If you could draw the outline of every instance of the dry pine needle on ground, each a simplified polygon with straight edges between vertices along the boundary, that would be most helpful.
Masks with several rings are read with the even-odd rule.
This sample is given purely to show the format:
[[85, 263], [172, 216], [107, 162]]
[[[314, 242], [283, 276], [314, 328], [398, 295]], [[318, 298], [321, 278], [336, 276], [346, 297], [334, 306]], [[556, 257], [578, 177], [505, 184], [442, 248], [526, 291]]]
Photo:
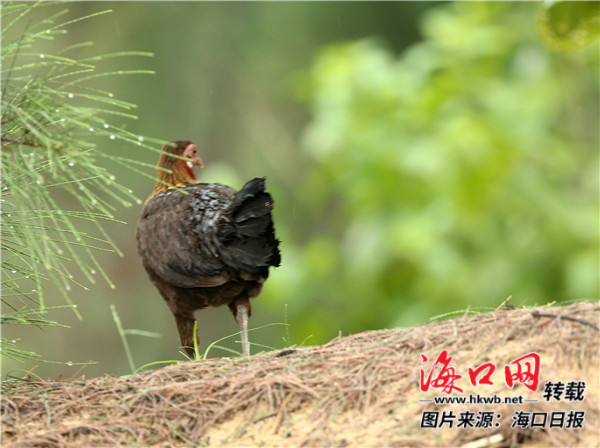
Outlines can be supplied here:
[[[599, 430], [599, 331], [600, 305], [596, 302], [582, 302], [563, 307], [544, 307], [533, 309], [499, 309], [488, 313], [459, 317], [414, 328], [367, 332], [334, 340], [325, 345], [260, 354], [249, 358], [225, 358], [177, 364], [144, 374], [121, 378], [110, 377], [17, 383], [6, 387], [1, 401], [3, 447], [178, 446], [462, 446], [469, 448], [488, 446], [598, 446]], [[471, 406], [459, 405], [438, 406], [425, 400], [444, 394], [439, 390], [424, 392], [420, 391], [420, 369], [428, 373], [441, 350], [448, 350], [464, 391], [450, 395], [521, 396], [538, 401], [516, 405]], [[450, 410], [454, 412], [491, 410], [501, 416], [490, 429], [420, 428], [423, 411]], [[527, 412], [585, 411], [584, 427], [580, 429], [526, 429], [510, 428], [516, 410]], [[531, 351], [540, 354], [541, 362], [538, 391], [532, 392], [519, 384], [510, 390], [504, 382], [504, 366]], [[546, 381], [586, 381], [585, 399], [579, 402], [544, 400], [542, 396]], [[470, 386], [467, 369], [487, 362], [495, 363], [494, 385]], [[420, 354], [425, 354], [430, 361], [423, 363]]]

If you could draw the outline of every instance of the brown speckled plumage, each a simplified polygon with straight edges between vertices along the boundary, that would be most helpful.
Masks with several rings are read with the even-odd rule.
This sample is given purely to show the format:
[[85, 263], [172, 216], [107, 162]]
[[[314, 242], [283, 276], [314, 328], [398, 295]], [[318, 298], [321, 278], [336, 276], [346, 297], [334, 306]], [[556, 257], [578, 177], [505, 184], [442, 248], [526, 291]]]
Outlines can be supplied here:
[[[239, 192], [228, 186], [216, 183], [202, 183], [195, 180], [191, 165], [202, 164], [196, 155], [196, 147], [190, 141], [180, 141], [171, 146], [165, 146], [159, 162], [158, 181], [155, 190], [144, 205], [137, 230], [138, 251], [148, 275], [167, 303], [175, 318], [182, 344], [189, 355], [193, 354], [194, 336], [193, 331], [194, 311], [209, 306], [228, 305], [242, 326], [238, 313], [238, 306], [245, 306], [250, 316], [250, 299], [259, 294], [268, 275], [270, 266], [278, 266], [280, 262], [279, 243], [275, 237], [271, 212], [274, 202], [265, 189], [265, 178], [256, 178], [248, 182]], [[172, 157], [169, 153], [189, 158], [189, 160]]]

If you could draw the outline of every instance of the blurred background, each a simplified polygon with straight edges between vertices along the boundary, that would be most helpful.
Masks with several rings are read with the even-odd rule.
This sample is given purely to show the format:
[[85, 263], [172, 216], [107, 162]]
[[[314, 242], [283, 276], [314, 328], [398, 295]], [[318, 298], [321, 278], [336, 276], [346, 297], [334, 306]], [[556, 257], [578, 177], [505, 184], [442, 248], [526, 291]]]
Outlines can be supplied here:
[[[154, 58], [107, 59], [97, 63], [100, 70], [153, 69], [157, 74], [103, 79], [96, 81], [117, 98], [137, 104], [137, 121], [113, 117], [114, 123], [134, 133], [167, 140], [188, 139], [197, 143], [206, 168], [197, 173], [200, 180], [225, 183], [238, 188], [254, 176], [265, 176], [276, 204], [274, 214], [282, 251], [282, 267], [273, 270], [262, 295], [253, 302], [252, 331], [253, 352], [292, 345], [322, 344], [338, 336], [368, 330], [425, 324], [442, 313], [495, 308], [511, 295], [511, 305], [535, 305], [556, 301], [598, 299], [598, 40], [562, 48], [547, 35], [542, 3], [332, 2], [76, 2], [67, 4], [70, 19], [109, 9], [113, 12], [72, 25], [68, 34], [47, 43], [48, 54], [78, 42], [93, 41], [94, 47], [73, 49], [73, 57], [127, 50], [152, 51]], [[3, 337], [15, 339], [20, 348], [35, 351], [54, 363], [3, 361], [3, 378], [30, 370], [44, 378], [130, 373], [110, 305], [114, 305], [124, 328], [158, 333], [159, 337], [127, 336], [136, 367], [155, 361], [183, 359], [172, 315], [143, 270], [136, 251], [135, 230], [141, 205], [117, 208], [116, 216], [127, 224], [106, 223], [105, 227], [124, 255], [97, 253], [115, 288], [100, 279], [87, 291], [74, 286], [68, 295], [83, 316], [80, 321], [71, 310], [53, 311], [48, 317], [71, 328], [4, 327]], [[213, 341], [236, 332], [238, 326], [226, 307], [197, 312], [203, 351]], [[105, 167], [143, 201], [154, 187], [153, 181], [117, 165]], [[154, 164], [158, 154], [104, 139], [97, 141], [98, 149]], [[48, 287], [47, 306], [66, 303]], [[218, 344], [240, 351], [236, 336]], [[214, 348], [208, 356], [231, 356]], [[97, 362], [84, 368], [66, 363]]]

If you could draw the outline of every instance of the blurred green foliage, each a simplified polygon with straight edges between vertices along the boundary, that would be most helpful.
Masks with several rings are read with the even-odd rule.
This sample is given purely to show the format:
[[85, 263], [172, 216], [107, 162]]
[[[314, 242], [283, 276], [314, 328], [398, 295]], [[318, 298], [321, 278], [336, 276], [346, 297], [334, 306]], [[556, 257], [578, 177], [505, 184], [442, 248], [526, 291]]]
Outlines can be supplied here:
[[597, 40], [600, 33], [600, 3], [593, 1], [547, 1], [540, 12], [538, 22], [540, 35], [549, 47], [559, 50], [566, 51], [582, 48]]
[[437, 313], [480, 305], [495, 306], [511, 294], [514, 304], [598, 297], [598, 46], [572, 60], [563, 55], [552, 55], [540, 42], [534, 25], [536, 6], [495, 3], [458, 3], [428, 12], [422, 19], [424, 39], [397, 56], [375, 39], [331, 46], [321, 53], [311, 71], [307, 93], [314, 118], [305, 130], [302, 146], [314, 159], [314, 167], [299, 193], [296, 213], [312, 224], [304, 244], [285, 251], [285, 262], [295, 266], [280, 283], [285, 302], [300, 304], [291, 320], [305, 332], [312, 332], [320, 342], [331, 336], [330, 323], [349, 331], [413, 324]]
[[[269, 346], [323, 343], [342, 333], [427, 322], [432, 316], [469, 307], [495, 307], [511, 294], [515, 305], [598, 297], [598, 42], [588, 39], [588, 46], [565, 53], [549, 47], [540, 22], [547, 6], [538, 3], [470, 2], [302, 2], [294, 3], [180, 2], [70, 3], [74, 17], [109, 8], [115, 12], [76, 30], [77, 39], [93, 40], [105, 52], [134, 48], [154, 53], [155, 76], [105, 87], [139, 106], [140, 121], [121, 125], [131, 133], [167, 139], [190, 139], [198, 143], [207, 168], [198, 174], [202, 180], [239, 186], [252, 177], [265, 175], [274, 198], [277, 235], [282, 241], [282, 267], [273, 270], [262, 296], [255, 301], [251, 327], [287, 321], [290, 335], [276, 326], [253, 332], [252, 341]], [[100, 361], [86, 370], [87, 375], [131, 370], [109, 310], [114, 302], [125, 331], [159, 332], [162, 339], [130, 338], [130, 349], [136, 365], [177, 357], [177, 335], [169, 311], [145, 275], [136, 254], [134, 233], [139, 208], [131, 207], [118, 216], [129, 225], [110, 229], [124, 257], [98, 257], [117, 288], [113, 291], [96, 284], [91, 292], [71, 291], [85, 322], [68, 321], [72, 330], [51, 329], [49, 337], [14, 334], [48, 358]], [[202, 347], [238, 330], [227, 309], [198, 312]], [[106, 167], [143, 199], [154, 186], [148, 179], [134, 178], [119, 166]], [[155, 164], [155, 156], [148, 152], [128, 153], [115, 142], [101, 142], [104, 151]]]

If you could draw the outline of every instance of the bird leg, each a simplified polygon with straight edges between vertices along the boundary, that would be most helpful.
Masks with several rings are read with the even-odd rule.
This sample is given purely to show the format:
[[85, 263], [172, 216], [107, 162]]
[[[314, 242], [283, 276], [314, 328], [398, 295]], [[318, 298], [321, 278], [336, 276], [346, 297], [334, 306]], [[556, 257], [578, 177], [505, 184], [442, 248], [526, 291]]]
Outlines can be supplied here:
[[239, 304], [236, 308], [237, 312], [236, 315], [236, 319], [240, 328], [242, 351], [244, 356], [249, 356], [249, 352], [248, 327], [248, 308], [243, 304]]
[[251, 309], [249, 301], [247, 299], [234, 302], [230, 307], [231, 308], [236, 320], [238, 323], [240, 330], [242, 348], [242, 352], [244, 356], [249, 356], [248, 322], [248, 320], [251, 314]]
[[195, 341], [198, 347], [200, 344], [200, 340], [197, 334], [194, 334], [194, 324], [195, 320], [193, 314], [193, 313], [180, 314], [178, 313], [174, 315], [176, 322], [177, 328], [179, 332], [181, 344], [188, 356], [193, 360], [195, 355], [194, 346]]

